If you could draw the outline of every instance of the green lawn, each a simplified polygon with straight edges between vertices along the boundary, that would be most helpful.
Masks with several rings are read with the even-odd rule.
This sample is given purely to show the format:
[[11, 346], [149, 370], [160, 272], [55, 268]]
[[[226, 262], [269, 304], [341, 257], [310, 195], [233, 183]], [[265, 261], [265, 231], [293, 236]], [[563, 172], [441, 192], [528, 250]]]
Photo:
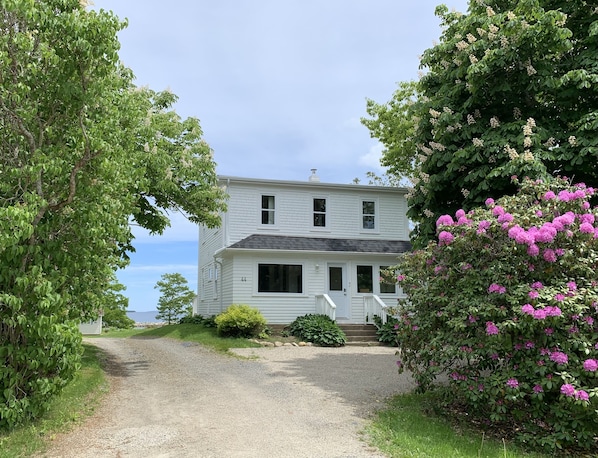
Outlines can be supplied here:
[[[546, 455], [531, 453], [527, 453], [510, 444], [487, 437], [484, 433], [466, 428], [465, 422], [456, 422], [452, 424], [446, 420], [431, 414], [424, 413], [429, 411], [426, 407], [431, 401], [431, 394], [408, 394], [395, 397], [388, 404], [384, 410], [378, 412], [372, 423], [366, 430], [371, 439], [371, 443], [393, 458], [448, 458], [540, 458]], [[459, 428], [454, 426], [459, 423]]]
[[244, 348], [259, 347], [260, 345], [243, 338], [224, 338], [217, 336], [215, 328], [194, 324], [177, 324], [175, 325], [167, 325], [145, 329], [136, 329], [113, 331], [105, 333], [98, 337], [130, 337], [134, 336], [151, 337], [167, 337], [185, 341], [189, 341], [198, 343], [217, 351], [226, 353], [231, 348]]

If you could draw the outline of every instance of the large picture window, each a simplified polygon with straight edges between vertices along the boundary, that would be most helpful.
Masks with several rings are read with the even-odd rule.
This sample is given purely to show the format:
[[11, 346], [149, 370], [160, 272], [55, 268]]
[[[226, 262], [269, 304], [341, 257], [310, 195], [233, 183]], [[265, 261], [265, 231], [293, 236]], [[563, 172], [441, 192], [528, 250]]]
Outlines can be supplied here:
[[275, 197], [267, 195], [262, 195], [261, 210], [261, 223], [265, 225], [275, 225]]
[[278, 264], [258, 264], [258, 292], [271, 292], [294, 293], [302, 293], [302, 265]]

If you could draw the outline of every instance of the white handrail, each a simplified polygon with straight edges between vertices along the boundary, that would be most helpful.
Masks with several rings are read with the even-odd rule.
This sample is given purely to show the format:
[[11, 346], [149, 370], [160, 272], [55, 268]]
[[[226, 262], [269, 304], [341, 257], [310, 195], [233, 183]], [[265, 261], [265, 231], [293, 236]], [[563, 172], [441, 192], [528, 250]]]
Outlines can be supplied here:
[[316, 300], [316, 314], [321, 314], [329, 316], [334, 322], [336, 319], [336, 305], [333, 301], [328, 294], [321, 294], [315, 296]]
[[387, 311], [389, 307], [380, 299], [380, 297], [374, 294], [369, 295], [364, 295], [364, 323], [373, 323], [373, 316], [378, 315], [381, 319], [383, 324], [387, 322], [388, 315]]

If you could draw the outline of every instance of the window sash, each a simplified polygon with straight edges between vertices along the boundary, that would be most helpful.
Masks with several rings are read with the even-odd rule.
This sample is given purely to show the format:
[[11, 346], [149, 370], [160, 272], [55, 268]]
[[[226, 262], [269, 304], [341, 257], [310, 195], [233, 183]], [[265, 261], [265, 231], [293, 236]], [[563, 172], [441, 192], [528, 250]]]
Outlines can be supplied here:
[[313, 198], [313, 227], [326, 227], [326, 199], [320, 198]]
[[365, 199], [362, 203], [362, 229], [375, 229], [375, 210], [376, 204], [375, 206], [375, 201], [367, 201]]
[[270, 195], [262, 195], [261, 212], [261, 223], [265, 225], [275, 225], [275, 197]]

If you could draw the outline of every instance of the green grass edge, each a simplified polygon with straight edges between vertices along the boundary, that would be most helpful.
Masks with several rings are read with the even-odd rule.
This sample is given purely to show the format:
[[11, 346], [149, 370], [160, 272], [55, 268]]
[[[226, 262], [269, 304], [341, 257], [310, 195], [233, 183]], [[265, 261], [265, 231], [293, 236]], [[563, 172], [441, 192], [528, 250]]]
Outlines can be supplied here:
[[384, 408], [376, 413], [364, 431], [368, 442], [392, 458], [508, 458], [546, 458], [546, 455], [526, 451], [510, 443], [486, 436], [483, 432], [468, 427], [465, 420], [452, 422], [433, 413], [433, 393], [409, 393], [395, 396], [389, 400]]

